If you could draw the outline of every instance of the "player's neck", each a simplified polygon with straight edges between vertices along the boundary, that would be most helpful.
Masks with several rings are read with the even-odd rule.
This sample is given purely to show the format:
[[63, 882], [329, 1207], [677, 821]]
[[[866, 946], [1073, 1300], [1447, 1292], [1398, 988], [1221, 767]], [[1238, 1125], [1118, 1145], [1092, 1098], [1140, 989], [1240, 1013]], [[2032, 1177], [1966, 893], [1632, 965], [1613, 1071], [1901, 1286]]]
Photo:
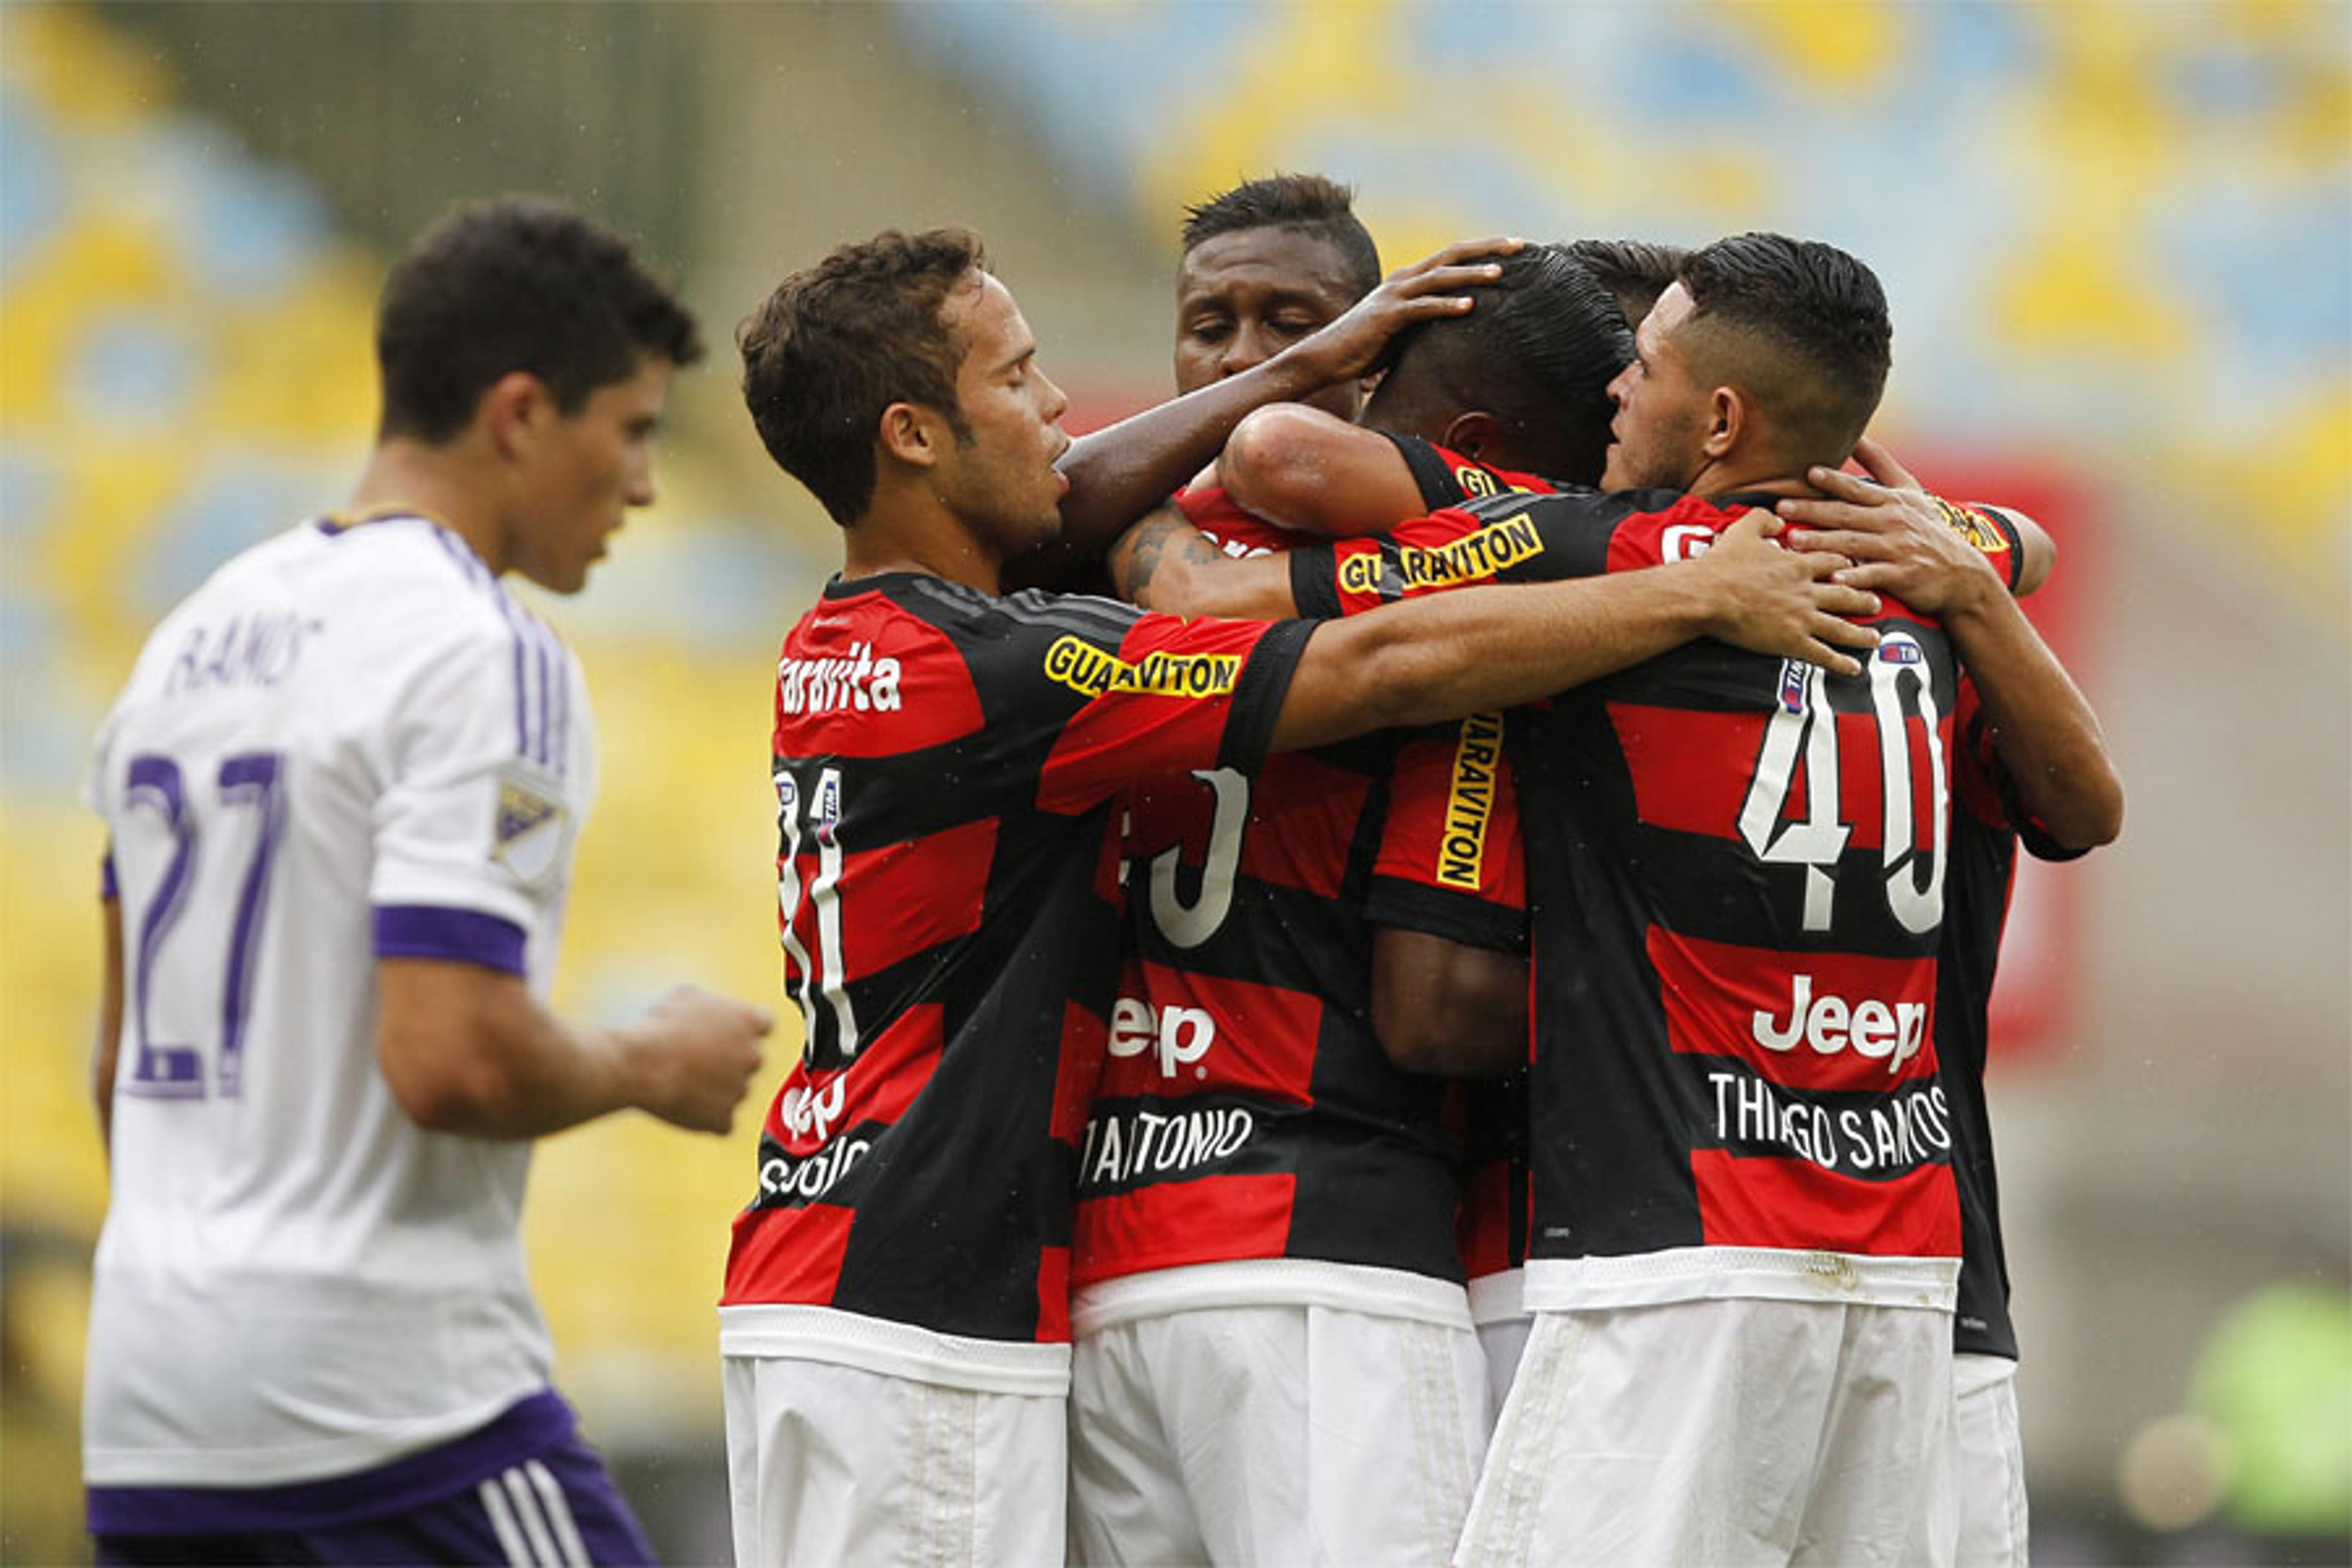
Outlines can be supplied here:
[[403, 437], [389, 437], [377, 446], [345, 510], [354, 522], [391, 515], [423, 515], [459, 536], [495, 574], [508, 567], [506, 541], [497, 505], [487, 496], [483, 483], [457, 450]]
[[842, 578], [860, 578], [887, 572], [917, 572], [924, 576], [939, 576], [989, 595], [1004, 594], [1004, 564], [944, 512], [928, 527], [877, 505], [842, 535]]
[[1002, 593], [1002, 559], [940, 500], [926, 482], [911, 483], [886, 475], [879, 479], [874, 500], [857, 521], [845, 531], [844, 580], [887, 573], [911, 573], [942, 577], [993, 596]]
[[1705, 500], [1735, 494], [1759, 494], [1779, 496], [1811, 496], [1816, 493], [1800, 472], [1792, 475], [1781, 470], [1778, 465], [1720, 463], [1709, 465], [1687, 486], [1689, 492]]

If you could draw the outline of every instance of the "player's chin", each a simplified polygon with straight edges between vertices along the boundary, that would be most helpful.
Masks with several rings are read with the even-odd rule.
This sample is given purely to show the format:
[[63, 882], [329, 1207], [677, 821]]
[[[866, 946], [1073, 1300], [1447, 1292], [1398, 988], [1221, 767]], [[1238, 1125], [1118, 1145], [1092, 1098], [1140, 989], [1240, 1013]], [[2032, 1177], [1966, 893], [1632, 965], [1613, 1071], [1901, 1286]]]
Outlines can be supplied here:
[[556, 563], [533, 575], [533, 580], [549, 592], [561, 595], [579, 594], [584, 587], [594, 562], [602, 559], [603, 552], [600, 547], [593, 556], [574, 561]]

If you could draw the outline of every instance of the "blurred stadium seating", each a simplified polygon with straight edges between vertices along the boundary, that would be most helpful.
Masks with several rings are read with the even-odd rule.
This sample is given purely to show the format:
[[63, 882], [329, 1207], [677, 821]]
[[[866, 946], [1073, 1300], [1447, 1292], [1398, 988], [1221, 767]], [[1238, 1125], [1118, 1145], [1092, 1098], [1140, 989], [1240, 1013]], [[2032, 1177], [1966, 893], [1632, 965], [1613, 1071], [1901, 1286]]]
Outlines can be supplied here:
[[[1185, 202], [1277, 165], [1347, 174], [1392, 265], [1469, 233], [1638, 237], [1695, 242], [1755, 226], [1826, 238], [1865, 256], [1886, 281], [1898, 330], [1888, 419], [1948, 445], [1981, 447], [2061, 427], [2079, 468], [2127, 469], [2170, 503], [2159, 521], [2194, 529], [2221, 515], [2255, 534], [2272, 580], [2340, 625], [2352, 584], [2352, 71], [2346, 11], [2322, 5], [2146, 5], [1696, 4], [1661, 8], [1504, 4], [1059, 5], [978, 0], [899, 8], [904, 31], [946, 67], [1033, 111], [1093, 191], [1156, 226]], [[2264, 504], [2247, 510], [2242, 491], [2257, 474]]]

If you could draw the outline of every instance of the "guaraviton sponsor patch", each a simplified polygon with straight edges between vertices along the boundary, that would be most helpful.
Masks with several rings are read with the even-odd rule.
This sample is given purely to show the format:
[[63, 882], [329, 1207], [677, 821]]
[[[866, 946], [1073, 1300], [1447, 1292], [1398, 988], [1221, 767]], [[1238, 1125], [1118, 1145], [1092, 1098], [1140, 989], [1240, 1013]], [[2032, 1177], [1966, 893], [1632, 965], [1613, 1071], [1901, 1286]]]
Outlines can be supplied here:
[[[1543, 542], [1530, 513], [1520, 511], [1443, 545], [1426, 548], [1407, 545], [1396, 547], [1394, 565], [1397, 583], [1403, 592], [1492, 578], [1511, 564], [1540, 553]], [[1379, 552], [1347, 555], [1340, 563], [1340, 587], [1346, 592], [1360, 594], [1379, 593], [1389, 566]]]
[[1483, 858], [1493, 811], [1504, 729], [1501, 713], [1475, 712], [1464, 720], [1460, 728], [1437, 862], [1437, 881], [1444, 886], [1475, 891], [1481, 887]]
[[1189, 699], [1210, 699], [1233, 691], [1244, 661], [1239, 655], [1151, 652], [1130, 663], [1076, 637], [1058, 637], [1046, 651], [1043, 667], [1048, 678], [1089, 697], [1118, 691]]

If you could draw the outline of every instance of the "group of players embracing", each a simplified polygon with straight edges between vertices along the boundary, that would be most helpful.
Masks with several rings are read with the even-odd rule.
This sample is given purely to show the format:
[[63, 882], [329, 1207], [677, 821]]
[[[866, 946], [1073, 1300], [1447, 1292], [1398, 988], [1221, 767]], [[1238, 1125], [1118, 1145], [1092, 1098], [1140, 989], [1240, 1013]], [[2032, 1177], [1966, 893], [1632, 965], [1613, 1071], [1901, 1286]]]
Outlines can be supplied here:
[[[740, 328], [744, 395], [762, 442], [841, 525], [845, 565], [782, 641], [772, 722], [782, 947], [806, 1045], [763, 1121], [754, 1199], [737, 1217], [719, 1318], [738, 1563], [2022, 1563], [2026, 1510], [1983, 1076], [1987, 1003], [2017, 847], [2065, 858], [2116, 834], [2122, 796], [2093, 713], [2018, 608], [2053, 553], [2032, 519], [1928, 496], [1865, 435], [1890, 364], [1886, 300], [1866, 265], [1829, 245], [1749, 233], [1691, 250], [1627, 241], [1466, 242], [1388, 276], [1340, 186], [1293, 174], [1250, 182], [1192, 209], [1177, 279], [1177, 399], [1072, 443], [1028, 324], [966, 231], [884, 232], [788, 277]], [[161, 1560], [193, 1540], [305, 1541], [311, 1558], [451, 1557], [417, 1521], [516, 1562], [621, 1561], [643, 1544], [554, 1394], [512, 1236], [520, 1174], [496, 1149], [625, 1104], [721, 1128], [756, 1063], [764, 1014], [686, 990], [616, 1031], [575, 1028], [538, 1003], [592, 763], [577, 667], [497, 582], [509, 569], [567, 591], [651, 481], [643, 451], [668, 372], [699, 349], [642, 273], [583, 307], [608, 349], [561, 386], [517, 328], [431, 428], [394, 417], [397, 289], [462, 234], [509, 252], [518, 215], [597, 233], [531, 203], [472, 207], [420, 244], [386, 295], [386, 426], [362, 506], [242, 557], [160, 630], [103, 738], [92, 795], [109, 817], [115, 1183], [93, 1339], [92, 1527], [115, 1561]], [[307, 1282], [308, 1352], [335, 1370], [250, 1417], [264, 1469], [161, 1458], [232, 1447], [136, 1395], [202, 1310], [180, 1288], [235, 1273], [178, 1198], [126, 1188], [125, 1158], [209, 1105], [226, 1149], [259, 1086], [316, 1121], [302, 1180], [371, 1218], [373, 1268], [408, 1292], [352, 1355], [353, 1279]], [[336, 1088], [268, 1064], [309, 1048], [278, 976], [320, 931], [279, 933], [312, 795], [341, 812], [359, 866], [314, 868], [349, 910]], [[172, 1021], [165, 939], [188, 900], [204, 797], [262, 847], [218, 874], [227, 976]], [[225, 692], [281, 725], [309, 669], [368, 692], [298, 744], [186, 717]], [[319, 1415], [337, 1386], [404, 1354], [419, 1375], [350, 1421]], [[234, 1048], [176, 1047], [215, 1006]], [[302, 1516], [322, 1490], [400, 1501]], [[455, 1229], [496, 1279], [435, 1249]]]

